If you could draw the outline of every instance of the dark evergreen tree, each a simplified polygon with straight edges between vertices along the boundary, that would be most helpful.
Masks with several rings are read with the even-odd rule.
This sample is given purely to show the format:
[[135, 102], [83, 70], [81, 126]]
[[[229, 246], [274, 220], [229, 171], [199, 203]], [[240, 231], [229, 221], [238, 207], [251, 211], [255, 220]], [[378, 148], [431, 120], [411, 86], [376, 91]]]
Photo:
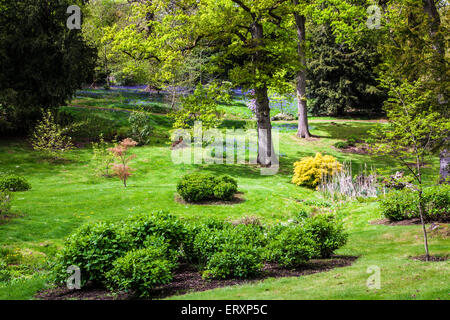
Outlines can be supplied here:
[[8, 130], [25, 133], [30, 127], [40, 114], [40, 109], [46, 109], [55, 108], [65, 102], [90, 76], [95, 64], [95, 51], [86, 44], [82, 37], [81, 30], [70, 30], [67, 26], [67, 20], [70, 16], [67, 12], [68, 7], [75, 4], [82, 6], [82, 1], [66, 0], [0, 0], [0, 131], [3, 135]]
[[337, 44], [331, 27], [326, 25], [310, 25], [310, 55], [307, 65], [307, 82], [308, 94], [311, 99], [309, 110], [314, 115], [342, 116], [348, 114], [359, 114], [371, 116], [382, 112], [382, 106], [386, 93], [378, 88], [375, 70], [381, 59], [377, 53], [376, 42], [372, 40], [362, 41], [351, 48], [345, 44]]

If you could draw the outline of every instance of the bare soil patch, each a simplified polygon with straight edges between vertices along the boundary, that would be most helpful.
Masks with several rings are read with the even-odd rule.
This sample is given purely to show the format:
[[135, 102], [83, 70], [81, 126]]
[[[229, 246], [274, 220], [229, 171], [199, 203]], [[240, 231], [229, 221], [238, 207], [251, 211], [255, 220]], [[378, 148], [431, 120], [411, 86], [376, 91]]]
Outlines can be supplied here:
[[[449, 256], [430, 256], [428, 262], [440, 262], [447, 261], [449, 258]], [[409, 259], [410, 259], [418, 261], [426, 261], [426, 255], [419, 255], [421, 256], [409, 257]]]
[[[323, 259], [311, 260], [303, 266], [293, 270], [286, 269], [282, 268], [275, 264], [266, 264], [261, 275], [253, 279], [209, 280], [202, 279], [201, 274], [192, 266], [185, 263], [181, 265], [175, 273], [173, 281], [169, 284], [154, 289], [149, 299], [160, 299], [174, 295], [178, 295], [193, 292], [199, 292], [224, 287], [255, 282], [268, 278], [298, 277], [321, 272], [325, 272], [333, 269], [352, 265], [358, 258], [353, 256], [334, 256], [329, 259]], [[80, 290], [70, 290], [64, 287], [53, 288], [41, 291], [34, 297], [38, 299], [49, 300], [124, 300], [135, 299], [132, 293], [121, 293], [113, 294], [103, 288], [96, 288], [92, 286], [88, 286]]]
[[234, 197], [229, 201], [224, 201], [222, 200], [218, 201], [214, 200], [198, 202], [188, 202], [183, 199], [180, 195], [176, 194], [174, 198], [175, 201], [181, 204], [188, 205], [198, 205], [202, 206], [211, 205], [232, 205], [239, 204], [245, 202], [243, 195], [244, 194], [239, 192], [234, 195]]
[[[420, 225], [422, 221], [418, 218], [408, 219], [400, 221], [392, 221], [386, 218], [384, 219], [374, 220], [369, 222], [370, 224], [374, 225], [378, 225], [399, 226]], [[449, 221], [445, 220], [432, 220], [434, 221], [427, 220], [426, 222], [427, 224], [432, 223], [446, 223]]]
[[357, 154], [362, 155], [367, 155], [369, 152], [369, 150], [367, 146], [365, 145], [360, 145], [358, 146], [348, 146], [350, 147], [340, 149], [333, 146], [332, 145], [332, 149], [345, 153]]

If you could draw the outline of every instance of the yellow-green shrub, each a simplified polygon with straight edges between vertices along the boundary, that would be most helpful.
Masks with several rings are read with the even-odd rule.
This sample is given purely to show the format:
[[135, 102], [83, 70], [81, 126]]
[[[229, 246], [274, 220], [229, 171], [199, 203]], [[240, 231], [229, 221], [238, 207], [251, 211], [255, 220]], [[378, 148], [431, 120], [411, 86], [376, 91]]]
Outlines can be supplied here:
[[294, 175], [291, 182], [299, 186], [304, 186], [314, 188], [316, 188], [319, 184], [323, 175], [331, 176], [338, 172], [342, 170], [342, 166], [335, 157], [328, 155], [323, 156], [321, 153], [317, 153], [315, 157], [308, 157], [304, 158], [300, 161], [294, 163]]

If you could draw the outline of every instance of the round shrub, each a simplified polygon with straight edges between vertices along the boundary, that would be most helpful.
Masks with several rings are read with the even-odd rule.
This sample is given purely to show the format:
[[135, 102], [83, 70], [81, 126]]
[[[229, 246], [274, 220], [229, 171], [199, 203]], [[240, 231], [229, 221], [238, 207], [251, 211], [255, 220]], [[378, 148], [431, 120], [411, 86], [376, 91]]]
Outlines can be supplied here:
[[121, 224], [124, 233], [128, 235], [131, 239], [131, 245], [135, 248], [141, 248], [149, 237], [160, 237], [164, 239], [168, 242], [172, 249], [178, 249], [185, 240], [187, 236], [187, 231], [184, 223], [176, 217], [170, 214], [163, 212], [157, 212], [149, 215], [147, 214], [142, 214], [134, 215], [124, 220]]
[[214, 196], [216, 199], [228, 201], [232, 199], [234, 195], [237, 191], [237, 187], [234, 184], [226, 182], [221, 182], [214, 187]]
[[125, 256], [119, 258], [113, 262], [112, 269], [106, 275], [106, 282], [109, 289], [115, 291], [134, 291], [135, 294], [141, 296], [147, 296], [152, 288], [172, 282], [173, 276], [173, 271], [177, 265], [173, 262], [166, 258], [167, 254], [167, 247], [162, 246], [151, 246], [146, 248], [128, 252]]
[[427, 219], [432, 220], [439, 220], [448, 221], [450, 218], [450, 185], [446, 184], [442, 184], [444, 185], [435, 186], [424, 189], [423, 193], [423, 197], [425, 209], [425, 214]]
[[417, 195], [409, 190], [393, 190], [387, 194], [381, 202], [381, 208], [384, 216], [392, 221], [400, 221], [418, 216], [418, 199]]
[[15, 192], [18, 191], [26, 191], [32, 188], [29, 182], [24, 178], [20, 176], [14, 175], [7, 175], [5, 176], [1, 176], [0, 179], [0, 190], [7, 190]]
[[306, 233], [310, 234], [315, 243], [318, 250], [317, 255], [313, 258], [329, 258], [334, 252], [336, 250], [346, 244], [348, 236], [344, 231], [343, 224], [337, 221], [336, 217], [331, 214], [319, 214], [303, 220], [302, 226]]
[[197, 263], [201, 267], [205, 267], [214, 254], [222, 251], [225, 246], [230, 245], [237, 248], [250, 245], [255, 248], [259, 248], [265, 245], [266, 240], [263, 227], [255, 225], [240, 225], [234, 226], [226, 222], [221, 229], [213, 228], [209, 228], [204, 225], [196, 229], [196, 233], [192, 242], [188, 259]]
[[346, 142], [341, 142], [343, 141], [339, 142], [338, 142], [333, 145], [338, 149], [345, 149], [349, 147], [349, 144]]
[[194, 173], [195, 174], [190, 174], [183, 177], [177, 186], [177, 190], [180, 195], [185, 201], [192, 202], [197, 202], [206, 200], [210, 200], [214, 198], [214, 188], [216, 184], [216, 178], [212, 175], [208, 174]]
[[221, 250], [213, 254], [210, 258], [207, 264], [206, 269], [203, 273], [203, 277], [208, 279], [212, 278], [217, 279], [244, 278], [249, 278], [255, 276], [260, 273], [263, 267], [263, 261], [262, 248], [255, 247], [251, 245], [238, 245], [235, 243], [228, 243], [223, 246]]
[[324, 175], [328, 175], [330, 176], [342, 170], [342, 165], [332, 156], [326, 155], [324, 156], [318, 152], [315, 157], [308, 157], [304, 158], [300, 161], [294, 163], [294, 175], [291, 182], [299, 186], [304, 186], [312, 188], [316, 188], [319, 184], [321, 180]]
[[132, 248], [132, 240], [129, 235], [124, 232], [123, 228], [117, 225], [109, 223], [98, 223], [83, 226], [70, 236], [68, 238], [62, 251], [58, 254], [54, 268], [55, 277], [57, 282], [61, 283], [65, 282], [68, 276], [66, 271], [69, 266], [73, 265], [79, 267], [81, 271], [82, 286], [89, 281], [96, 283], [104, 281], [104, 276], [106, 272], [110, 270], [114, 261], [118, 258], [126, 254]]
[[228, 176], [216, 177], [210, 174], [195, 173], [184, 176], [178, 184], [177, 187], [177, 191], [184, 200], [190, 202], [199, 202], [209, 200], [223, 200], [227, 201], [231, 200], [234, 195], [237, 191], [237, 181]]
[[319, 255], [319, 251], [315, 242], [311, 235], [305, 231], [301, 225], [292, 224], [287, 226], [279, 225], [273, 227], [270, 231], [268, 237], [269, 241], [266, 250], [266, 260], [270, 262], [274, 262], [284, 267], [293, 268], [301, 265], [305, 263], [311, 258]]

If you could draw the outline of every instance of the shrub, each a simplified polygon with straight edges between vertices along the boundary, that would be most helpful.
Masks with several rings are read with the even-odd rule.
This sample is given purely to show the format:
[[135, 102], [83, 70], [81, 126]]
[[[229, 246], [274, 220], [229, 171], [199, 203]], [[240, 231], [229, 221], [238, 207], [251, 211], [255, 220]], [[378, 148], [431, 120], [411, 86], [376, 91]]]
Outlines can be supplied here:
[[24, 178], [16, 175], [7, 175], [5, 176], [0, 176], [0, 190], [7, 190], [15, 192], [16, 191], [26, 191], [32, 188], [31, 187], [30, 183]]
[[174, 250], [178, 249], [185, 241], [188, 235], [188, 231], [185, 226], [184, 223], [174, 216], [163, 212], [158, 212], [150, 215], [142, 214], [132, 216], [124, 220], [121, 225], [124, 233], [128, 235], [131, 239], [132, 247], [138, 248], [144, 246], [146, 241], [151, 237], [162, 237], [170, 246]]
[[427, 219], [434, 220], [446, 220], [446, 221], [450, 219], [450, 185], [446, 184], [447, 185], [442, 185], [425, 188], [423, 194], [423, 198], [425, 206], [425, 211]]
[[328, 155], [324, 156], [318, 152], [315, 157], [307, 157], [298, 162], [294, 163], [294, 175], [291, 182], [299, 186], [304, 186], [312, 188], [316, 188], [319, 184], [323, 176], [331, 176], [338, 172], [342, 170], [342, 165], [338, 162], [336, 158]]
[[[400, 221], [420, 217], [419, 211], [418, 194], [408, 189], [403, 190], [394, 190], [388, 193], [381, 202], [382, 214], [391, 221]], [[427, 220], [449, 220], [450, 204], [450, 185], [443, 185], [439, 186], [424, 188], [423, 194], [424, 212], [424, 218]]]
[[113, 262], [112, 269], [106, 275], [106, 282], [109, 289], [117, 291], [133, 291], [140, 296], [147, 296], [152, 288], [157, 286], [166, 284], [171, 282], [173, 278], [173, 271], [176, 266], [173, 262], [167, 259], [167, 247], [163, 246], [152, 246], [145, 248], [128, 252], [125, 256], [119, 258]]
[[413, 218], [416, 214], [418, 210], [418, 200], [417, 195], [409, 190], [400, 191], [392, 191], [387, 194], [381, 202], [382, 211], [385, 217], [392, 221], [400, 221], [406, 219]]
[[132, 242], [132, 238], [124, 232], [124, 229], [117, 225], [108, 223], [98, 223], [91, 225], [86, 225], [81, 227], [66, 240], [64, 247], [57, 257], [54, 269], [54, 273], [57, 282], [64, 282], [67, 277], [66, 271], [69, 266], [74, 265], [79, 267], [81, 271], [82, 284], [91, 281], [98, 283], [104, 281], [106, 272], [110, 270], [114, 261], [118, 258], [126, 254], [129, 250], [133, 249]]
[[313, 257], [317, 258], [329, 258], [334, 252], [336, 250], [346, 244], [348, 236], [344, 231], [343, 224], [337, 221], [335, 216], [331, 214], [319, 214], [303, 220], [302, 226], [306, 233], [310, 234], [315, 243], [319, 253]]
[[129, 117], [129, 121], [131, 128], [131, 132], [133, 139], [139, 143], [139, 145], [145, 145], [150, 142], [150, 138], [152, 134], [152, 128], [149, 123], [150, 119], [146, 113], [142, 108], [132, 112]]
[[349, 144], [347, 142], [343, 142], [341, 141], [334, 144], [334, 146], [338, 149], [345, 149], [349, 147]]
[[310, 259], [318, 255], [319, 253], [317, 246], [311, 235], [304, 230], [301, 225], [296, 224], [292, 224], [287, 226], [279, 225], [274, 226], [270, 231], [268, 237], [268, 244], [266, 250], [266, 260], [270, 262], [275, 262], [284, 267], [294, 268], [305, 263]]
[[196, 262], [202, 268], [206, 266], [215, 253], [223, 251], [224, 247], [228, 245], [233, 246], [237, 248], [249, 245], [256, 248], [264, 246], [266, 241], [265, 239], [263, 227], [255, 225], [240, 225], [234, 226], [231, 224], [227, 223], [218, 228], [213, 227], [211, 228], [205, 225], [198, 226], [190, 248], [188, 259], [191, 261]]
[[237, 181], [231, 178], [232, 177], [225, 176], [217, 178], [210, 174], [195, 173], [184, 176], [178, 184], [177, 187], [177, 191], [184, 200], [190, 202], [197, 202], [216, 199], [219, 200], [231, 200], [234, 195], [237, 191]]
[[251, 245], [238, 245], [234, 243], [227, 243], [222, 247], [221, 251], [214, 253], [210, 258], [207, 264], [206, 269], [203, 273], [203, 277], [208, 279], [211, 278], [219, 279], [240, 278], [250, 278], [260, 273], [263, 267], [263, 261], [262, 248], [254, 247]]
[[51, 111], [43, 112], [43, 118], [36, 126], [32, 135], [31, 140], [34, 150], [42, 152], [47, 156], [54, 159], [61, 158], [63, 153], [72, 148], [71, 138], [66, 134], [71, 128], [63, 128], [57, 124]]
[[128, 150], [131, 148], [136, 146], [138, 144], [134, 140], [127, 138], [122, 141], [117, 145], [113, 148], [108, 150], [118, 159], [118, 163], [113, 163], [113, 170], [115, 174], [123, 183], [125, 188], [127, 185], [127, 180], [132, 174], [133, 169], [128, 166], [129, 162], [137, 156], [133, 155], [128, 156]]
[[217, 199], [228, 201], [232, 199], [237, 190], [236, 186], [233, 184], [225, 182], [224, 182], [217, 184], [214, 188], [214, 197]]
[[92, 160], [94, 160], [96, 173], [102, 176], [109, 177], [111, 176], [110, 169], [113, 163], [115, 158], [111, 151], [108, 149], [109, 144], [105, 141], [102, 133], [99, 137], [99, 142], [95, 142], [92, 144], [93, 152], [93, 156]]
[[0, 215], [8, 214], [11, 208], [11, 194], [6, 190], [0, 190]]

